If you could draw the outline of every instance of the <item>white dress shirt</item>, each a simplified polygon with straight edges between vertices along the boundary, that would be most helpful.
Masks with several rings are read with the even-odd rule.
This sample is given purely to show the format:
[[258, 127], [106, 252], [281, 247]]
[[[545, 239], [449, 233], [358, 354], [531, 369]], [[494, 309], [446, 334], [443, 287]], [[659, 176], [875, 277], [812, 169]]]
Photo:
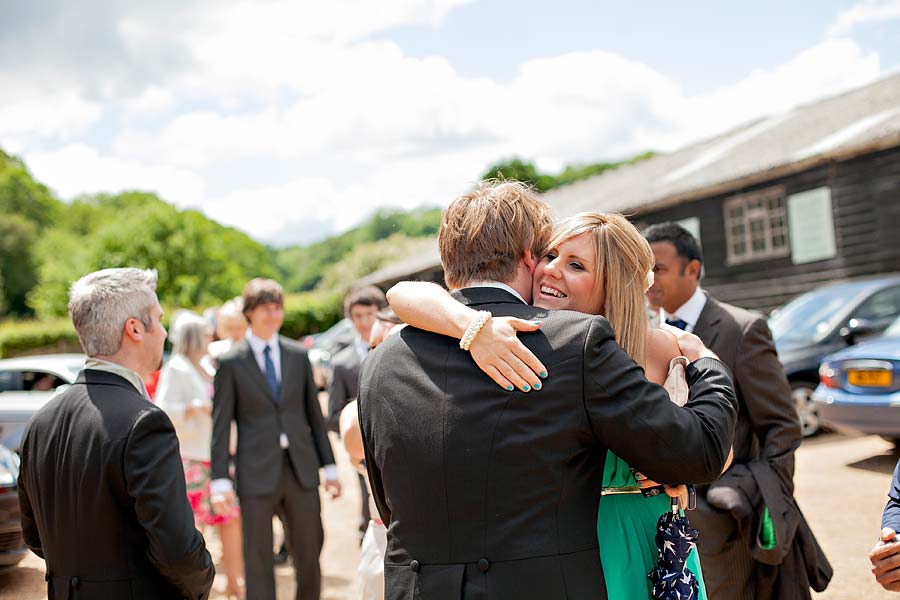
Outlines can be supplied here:
[[686, 324], [685, 331], [692, 333], [707, 302], [707, 296], [698, 285], [695, 290], [694, 294], [680, 307], [671, 315], [666, 313], [665, 309], [660, 308], [660, 314], [661, 322], [668, 320], [683, 320]]

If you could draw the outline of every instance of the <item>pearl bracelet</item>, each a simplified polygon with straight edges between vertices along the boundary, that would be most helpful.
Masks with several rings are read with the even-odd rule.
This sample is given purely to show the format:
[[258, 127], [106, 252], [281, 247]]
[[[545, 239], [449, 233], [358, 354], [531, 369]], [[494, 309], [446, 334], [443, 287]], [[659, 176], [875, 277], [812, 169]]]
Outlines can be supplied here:
[[469, 351], [471, 345], [477, 335], [483, 327], [492, 317], [491, 311], [478, 311], [476, 316], [469, 325], [460, 340], [459, 346], [462, 350]]

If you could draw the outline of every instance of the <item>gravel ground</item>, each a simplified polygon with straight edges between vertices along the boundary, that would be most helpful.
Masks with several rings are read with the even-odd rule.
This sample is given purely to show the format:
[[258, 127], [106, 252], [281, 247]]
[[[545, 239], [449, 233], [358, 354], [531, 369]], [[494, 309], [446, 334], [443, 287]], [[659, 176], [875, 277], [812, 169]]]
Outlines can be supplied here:
[[[829, 433], [805, 442], [797, 454], [796, 497], [834, 568], [834, 577], [827, 592], [815, 595], [816, 600], [897, 599], [900, 595], [884, 592], [875, 582], [869, 570], [867, 555], [877, 537], [886, 492], [898, 454], [892, 445], [874, 436], [850, 437]], [[336, 452], [345, 492], [337, 501], [322, 499], [326, 538], [322, 559], [324, 583], [322, 600], [350, 600], [354, 598], [354, 574], [359, 549], [355, 529], [359, 498], [354, 473], [340, 452]], [[0, 573], [0, 600], [46, 600], [43, 561], [31, 555], [15, 569]], [[290, 600], [293, 596], [293, 569], [288, 566], [277, 568], [278, 600]], [[218, 556], [218, 544], [214, 534], [207, 536], [213, 556]], [[215, 592], [224, 588], [224, 580], [217, 577], [212, 599], [224, 597]], [[335, 450], [339, 444], [333, 439]]]

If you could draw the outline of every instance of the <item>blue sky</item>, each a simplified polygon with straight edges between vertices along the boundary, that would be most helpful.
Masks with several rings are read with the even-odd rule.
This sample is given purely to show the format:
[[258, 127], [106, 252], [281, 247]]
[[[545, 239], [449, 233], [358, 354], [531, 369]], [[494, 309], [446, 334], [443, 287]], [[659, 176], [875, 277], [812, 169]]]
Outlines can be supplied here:
[[621, 158], [649, 149], [667, 151], [747, 121], [867, 83], [900, 68], [900, 0], [823, 1], [815, 3], [627, 3], [448, 0], [333, 0], [327, 3], [286, 0], [163, 0], [150, 4], [123, 3], [110, 0], [14, 2], [0, 27], [0, 147], [22, 156], [36, 175], [65, 199], [92, 192], [148, 188], [181, 207], [193, 207], [271, 244], [307, 243], [351, 227], [382, 206], [445, 205], [498, 159], [518, 154], [551, 171], [569, 163]]

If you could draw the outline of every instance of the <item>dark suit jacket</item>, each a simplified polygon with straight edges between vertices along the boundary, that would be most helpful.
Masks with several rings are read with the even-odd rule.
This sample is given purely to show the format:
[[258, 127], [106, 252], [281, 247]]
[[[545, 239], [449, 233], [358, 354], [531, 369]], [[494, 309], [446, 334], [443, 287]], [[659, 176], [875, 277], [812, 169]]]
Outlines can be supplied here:
[[736, 403], [726, 367], [714, 359], [699, 360], [686, 369], [692, 393], [688, 411], [674, 405], [662, 387], [646, 382], [641, 369], [617, 346], [607, 320], [569, 311], [551, 312], [524, 304], [508, 293], [494, 288], [468, 288], [459, 295], [471, 307], [543, 322], [541, 331], [519, 336], [548, 368], [549, 375], [539, 393], [506, 392], [482, 373], [456, 340], [408, 327], [371, 352], [363, 365], [359, 401], [361, 423], [373, 496], [389, 531], [385, 563], [386, 599], [505, 599], [605, 598], [605, 589], [598, 550], [596, 522], [605, 457], [608, 448], [656, 481], [710, 481], [719, 475], [731, 441]]
[[895, 532], [900, 533], [900, 462], [899, 460], [895, 468], [891, 485], [888, 491], [888, 501], [883, 512], [882, 523], [882, 527], [891, 527]]
[[[695, 334], [729, 366], [733, 373], [739, 408], [734, 439], [734, 466], [712, 487], [700, 486], [697, 510], [691, 516], [692, 523], [701, 531], [699, 546], [706, 574], [711, 578], [714, 571], [725, 577], [732, 572], [730, 560], [738, 560], [735, 548], [719, 556], [726, 545], [737, 543], [743, 546], [741, 560], [777, 565], [801, 540], [794, 538], [798, 530], [808, 531], [813, 545], [818, 546], [793, 498], [794, 453], [801, 443], [801, 430], [789, 383], [779, 361], [767, 322], [761, 315], [708, 298], [694, 330]], [[729, 508], [735, 501], [734, 489], [746, 494], [747, 489], [757, 490], [749, 496], [751, 502], [768, 498], [778, 541], [778, 547], [763, 553], [755, 543], [761, 511], [756, 512], [750, 525], [742, 527], [740, 515]], [[809, 598], [809, 581], [804, 572], [781, 572], [778, 580], [794, 582], [795, 593], [786, 597]], [[747, 596], [761, 597], [765, 590], [771, 590], [772, 568], [756, 568], [756, 589], [747, 591]], [[822, 554], [811, 558], [815, 571], [831, 572]], [[733, 589], [737, 598], [739, 582], [735, 582]], [[750, 471], [758, 475], [748, 481]]]
[[206, 598], [213, 581], [214, 568], [188, 502], [182, 463], [175, 431], [167, 415], [144, 398], [130, 383], [118, 375], [96, 370], [84, 370], [70, 388], [43, 407], [31, 420], [23, 439], [19, 491], [24, 539], [31, 549], [46, 560], [49, 599], [70, 598], [81, 600], [120, 598], [152, 600], [186, 598], [194, 600]]
[[233, 419], [237, 423], [236, 489], [238, 496], [259, 496], [274, 493], [280, 480], [284, 455], [279, 443], [280, 433], [288, 436], [290, 461], [301, 486], [310, 490], [319, 484], [318, 468], [335, 462], [317, 397], [317, 391], [307, 353], [299, 344], [280, 336], [281, 372], [280, 398], [275, 399], [246, 339], [240, 341], [218, 360], [220, 365], [215, 377], [213, 405], [213, 424], [211, 458], [211, 475], [213, 479], [228, 478], [230, 424]]
[[339, 352], [332, 361], [333, 374], [329, 392], [328, 429], [338, 433], [341, 410], [350, 402], [356, 399], [358, 392], [361, 362], [355, 342]]

